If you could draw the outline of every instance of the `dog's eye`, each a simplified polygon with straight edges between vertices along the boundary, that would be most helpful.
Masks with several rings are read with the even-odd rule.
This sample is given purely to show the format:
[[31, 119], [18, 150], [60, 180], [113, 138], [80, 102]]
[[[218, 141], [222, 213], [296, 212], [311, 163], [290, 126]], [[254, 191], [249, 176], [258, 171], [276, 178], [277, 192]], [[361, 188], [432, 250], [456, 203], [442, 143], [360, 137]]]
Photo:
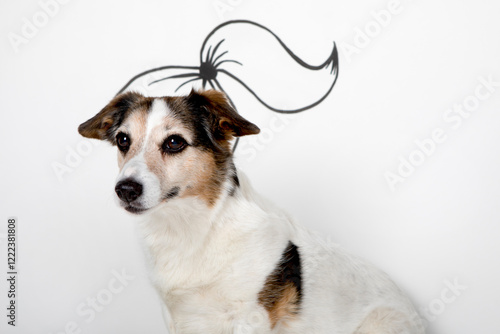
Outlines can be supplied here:
[[181, 137], [177, 135], [172, 135], [167, 138], [164, 142], [162, 146], [162, 151], [166, 153], [176, 153], [182, 151], [187, 145], [186, 141]]
[[118, 147], [120, 151], [125, 152], [123, 153], [127, 152], [130, 146], [131, 142], [130, 137], [124, 133], [121, 132], [117, 134], [116, 138], [116, 142]]

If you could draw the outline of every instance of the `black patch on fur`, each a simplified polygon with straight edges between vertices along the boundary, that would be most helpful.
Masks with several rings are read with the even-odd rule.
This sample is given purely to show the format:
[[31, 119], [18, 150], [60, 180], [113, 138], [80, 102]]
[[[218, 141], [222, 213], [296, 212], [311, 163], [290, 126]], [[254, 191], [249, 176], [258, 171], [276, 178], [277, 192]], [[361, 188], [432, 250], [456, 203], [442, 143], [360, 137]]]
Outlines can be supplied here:
[[174, 198], [179, 195], [180, 189], [179, 187], [174, 187], [168, 191], [163, 197], [163, 200], [169, 200], [173, 198]]
[[236, 171], [235, 170], [233, 176], [232, 174], [232, 179], [234, 184], [237, 189], [240, 185], [239, 179]]
[[232, 175], [231, 176], [232, 183], [233, 183], [229, 193], [230, 196], [234, 196], [235, 193], [237, 188], [241, 187], [240, 186], [239, 177], [238, 179], [237, 171], [234, 165], [235, 164], [231, 164]]
[[297, 246], [290, 241], [289, 242], [283, 254], [281, 259], [280, 264], [273, 273], [276, 277], [280, 281], [285, 285], [288, 283], [293, 283], [293, 284], [297, 290], [298, 296], [298, 303], [300, 304], [301, 299], [302, 295], [302, 287], [301, 266], [300, 255]]
[[259, 296], [259, 301], [263, 304], [266, 309], [272, 309], [275, 305], [279, 303], [286, 288], [292, 286], [296, 290], [297, 298], [295, 304], [299, 309], [302, 298], [302, 279], [300, 255], [297, 246], [290, 241], [289, 242], [283, 253], [280, 261], [274, 271], [267, 277], [265, 285]]

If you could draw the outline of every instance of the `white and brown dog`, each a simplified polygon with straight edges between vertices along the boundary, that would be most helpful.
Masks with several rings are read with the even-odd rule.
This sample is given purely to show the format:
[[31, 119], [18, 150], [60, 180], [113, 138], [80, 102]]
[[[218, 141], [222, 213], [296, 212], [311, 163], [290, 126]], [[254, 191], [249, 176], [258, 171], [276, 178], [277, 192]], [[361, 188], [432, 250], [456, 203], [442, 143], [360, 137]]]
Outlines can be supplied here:
[[421, 334], [423, 330], [418, 316], [409, 301], [384, 273], [334, 246], [323, 246], [319, 240], [281, 211], [255, 193], [246, 179], [234, 166], [230, 141], [235, 137], [259, 133], [259, 128], [236, 113], [222, 92], [210, 90], [179, 97], [147, 97], [131, 92], [117, 96], [99, 113], [79, 127], [79, 133], [86, 137], [107, 140], [118, 147], [118, 162], [120, 170], [115, 189], [120, 204], [125, 210], [143, 217], [140, 225], [147, 256], [151, 265], [152, 280], [167, 308], [170, 319], [170, 333], [237, 334], [249, 333], [352, 334]]

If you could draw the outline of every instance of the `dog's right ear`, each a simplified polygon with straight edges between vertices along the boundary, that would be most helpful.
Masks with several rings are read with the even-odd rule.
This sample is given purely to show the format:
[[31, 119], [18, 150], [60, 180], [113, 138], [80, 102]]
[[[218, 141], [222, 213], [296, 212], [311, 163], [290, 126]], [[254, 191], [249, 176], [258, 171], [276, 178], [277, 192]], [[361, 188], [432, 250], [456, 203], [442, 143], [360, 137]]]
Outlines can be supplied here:
[[83, 137], [105, 140], [114, 141], [114, 133], [123, 121], [128, 113], [135, 108], [144, 100], [144, 96], [135, 92], [126, 92], [128, 93], [121, 94], [112, 99], [109, 104], [104, 107], [100, 112], [90, 119], [83, 123], [78, 127], [78, 131]]

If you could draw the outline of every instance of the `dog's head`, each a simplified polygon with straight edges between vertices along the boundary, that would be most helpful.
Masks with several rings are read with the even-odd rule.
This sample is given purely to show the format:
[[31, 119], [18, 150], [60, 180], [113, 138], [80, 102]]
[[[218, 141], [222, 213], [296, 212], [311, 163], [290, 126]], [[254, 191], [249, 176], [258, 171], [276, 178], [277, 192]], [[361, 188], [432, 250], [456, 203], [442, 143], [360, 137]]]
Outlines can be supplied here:
[[213, 205], [222, 193], [227, 182], [234, 179], [236, 183], [230, 140], [235, 137], [259, 133], [259, 128], [243, 118], [233, 109], [223, 93], [213, 90], [199, 92], [193, 91], [187, 96], [177, 97], [146, 97], [133, 91], [117, 96], [95, 116], [79, 126], [79, 133], [85, 137], [109, 141], [118, 148], [118, 162], [120, 170], [115, 189], [121, 206], [131, 213], [142, 213], [174, 198], [181, 198], [193, 196], [200, 198], [209, 206]]

